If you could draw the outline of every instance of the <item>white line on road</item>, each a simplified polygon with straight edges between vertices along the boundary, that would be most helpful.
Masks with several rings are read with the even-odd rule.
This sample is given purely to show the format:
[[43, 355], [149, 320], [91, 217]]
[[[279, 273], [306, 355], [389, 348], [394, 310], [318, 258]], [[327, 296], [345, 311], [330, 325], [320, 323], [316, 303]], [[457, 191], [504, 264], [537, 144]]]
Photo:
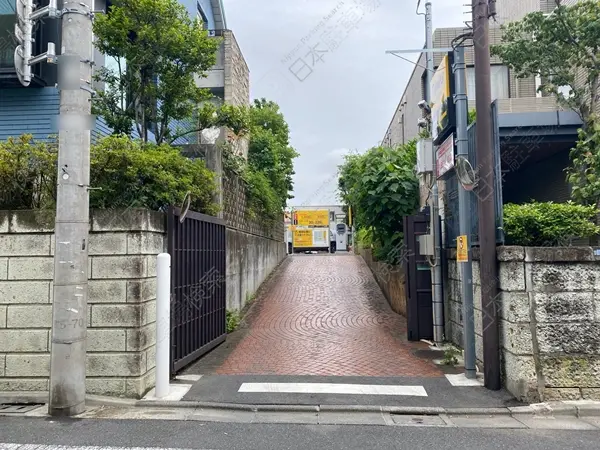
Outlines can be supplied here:
[[445, 376], [452, 386], [463, 386], [461, 387], [470, 386], [483, 386], [483, 378], [479, 377], [475, 379], [467, 379], [464, 373], [460, 374], [446, 374]]
[[[90, 446], [75, 446], [53, 445], [22, 444], [6, 443], [0, 443], [0, 450], [187, 450], [185, 449], [166, 448], [158, 447], [112, 447]], [[196, 450], [203, 450], [201, 449], [193, 449]], [[204, 450], [210, 450], [209, 448]]]
[[424, 396], [428, 396], [423, 386], [378, 385], [344, 384], [322, 383], [243, 383], [237, 392], [244, 393], [291, 393], [314, 394], [334, 394], [385, 395]]

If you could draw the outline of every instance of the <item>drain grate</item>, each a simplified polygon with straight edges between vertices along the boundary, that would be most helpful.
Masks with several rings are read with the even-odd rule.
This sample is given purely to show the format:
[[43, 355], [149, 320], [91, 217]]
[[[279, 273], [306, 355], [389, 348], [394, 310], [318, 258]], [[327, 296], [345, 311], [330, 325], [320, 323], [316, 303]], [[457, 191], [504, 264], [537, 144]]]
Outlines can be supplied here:
[[20, 414], [28, 412], [33, 410], [44, 405], [40, 404], [19, 404], [13, 403], [15, 404], [0, 404], [0, 413], [9, 413]]

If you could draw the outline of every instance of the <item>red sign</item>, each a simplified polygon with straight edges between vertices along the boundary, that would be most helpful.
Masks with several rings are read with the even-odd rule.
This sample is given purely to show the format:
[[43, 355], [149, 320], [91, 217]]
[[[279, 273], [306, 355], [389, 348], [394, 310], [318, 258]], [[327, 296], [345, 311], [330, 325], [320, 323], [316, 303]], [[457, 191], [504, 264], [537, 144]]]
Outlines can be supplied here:
[[450, 135], [438, 148], [437, 153], [437, 176], [438, 178], [450, 170], [454, 167], [454, 136]]

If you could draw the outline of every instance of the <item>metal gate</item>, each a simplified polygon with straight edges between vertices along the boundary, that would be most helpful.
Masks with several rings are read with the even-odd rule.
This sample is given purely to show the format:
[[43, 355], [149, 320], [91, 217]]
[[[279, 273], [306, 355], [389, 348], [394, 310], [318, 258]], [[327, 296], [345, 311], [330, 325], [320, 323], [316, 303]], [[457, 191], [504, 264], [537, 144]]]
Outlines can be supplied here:
[[411, 341], [417, 341], [421, 339], [433, 339], [433, 318], [431, 268], [426, 256], [420, 255], [417, 237], [428, 233], [430, 216], [426, 212], [413, 216], [404, 217], [403, 222], [404, 238], [408, 253], [407, 262], [405, 266], [405, 277], [407, 289], [407, 338]]
[[191, 211], [182, 214], [181, 208], [169, 208], [167, 225], [168, 251], [171, 257], [171, 376], [225, 340], [226, 336], [226, 230], [224, 220]]

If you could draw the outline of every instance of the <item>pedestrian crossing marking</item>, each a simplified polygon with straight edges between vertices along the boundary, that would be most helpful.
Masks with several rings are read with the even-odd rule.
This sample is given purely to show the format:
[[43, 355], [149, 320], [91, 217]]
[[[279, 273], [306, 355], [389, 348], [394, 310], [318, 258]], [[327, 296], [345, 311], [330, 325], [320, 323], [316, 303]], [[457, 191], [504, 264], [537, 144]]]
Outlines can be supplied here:
[[350, 384], [328, 383], [243, 383], [238, 390], [239, 393], [287, 393], [310, 394], [333, 394], [356, 395], [377, 395], [400, 396], [415, 396], [426, 397], [427, 394], [423, 386], [380, 385]]

